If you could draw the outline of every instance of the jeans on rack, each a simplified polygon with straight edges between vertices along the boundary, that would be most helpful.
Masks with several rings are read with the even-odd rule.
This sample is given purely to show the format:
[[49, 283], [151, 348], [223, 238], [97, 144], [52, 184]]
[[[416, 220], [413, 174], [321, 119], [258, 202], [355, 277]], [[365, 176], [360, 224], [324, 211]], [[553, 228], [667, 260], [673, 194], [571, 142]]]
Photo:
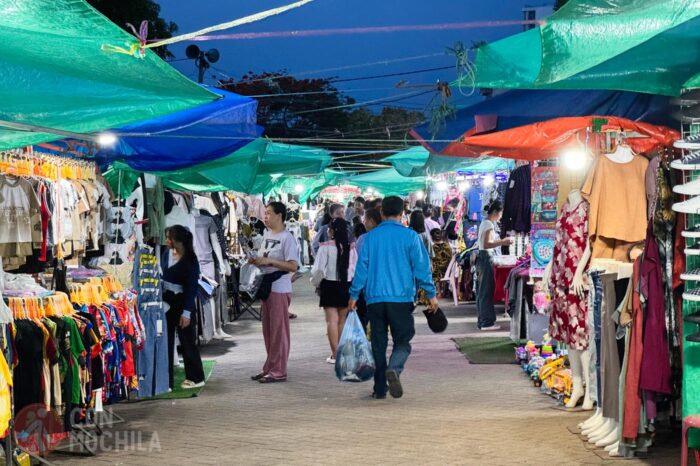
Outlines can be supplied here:
[[160, 269], [158, 265], [158, 256], [148, 248], [140, 248], [136, 253], [134, 267], [133, 286], [137, 294], [139, 312], [145, 331], [146, 337], [143, 348], [139, 352], [137, 356], [137, 372], [139, 379], [138, 396], [143, 397], [151, 397], [167, 392], [169, 387], [166, 321], [165, 311], [163, 307], [162, 293], [160, 279]]
[[593, 400], [600, 406], [602, 405], [602, 392], [600, 370], [601, 321], [602, 293], [603, 291], [601, 275], [602, 272], [598, 270], [589, 271], [590, 281], [590, 302], [589, 311], [587, 317], [587, 323], [589, 327], [590, 342], [589, 343], [589, 352], [591, 356], [591, 362], [589, 371], [590, 395]]

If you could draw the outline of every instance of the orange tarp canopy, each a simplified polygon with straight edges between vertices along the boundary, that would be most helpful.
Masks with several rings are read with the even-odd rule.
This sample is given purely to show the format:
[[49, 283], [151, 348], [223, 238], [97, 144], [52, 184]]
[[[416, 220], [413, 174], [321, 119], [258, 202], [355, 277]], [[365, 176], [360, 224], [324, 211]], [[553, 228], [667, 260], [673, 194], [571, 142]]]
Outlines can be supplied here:
[[634, 131], [646, 137], [628, 138], [628, 143], [636, 153], [648, 153], [664, 146], [671, 146], [680, 136], [679, 132], [666, 127], [639, 122], [617, 117], [604, 117], [588, 116], [586, 117], [564, 117], [493, 133], [469, 136], [460, 141], [456, 141], [447, 146], [441, 154], [462, 157], [476, 157], [488, 155], [514, 159], [531, 161], [557, 157], [564, 149], [578, 145], [580, 141], [585, 141], [585, 129], [593, 127], [593, 118], [603, 118], [607, 120], [607, 127], [615, 127], [627, 131]]

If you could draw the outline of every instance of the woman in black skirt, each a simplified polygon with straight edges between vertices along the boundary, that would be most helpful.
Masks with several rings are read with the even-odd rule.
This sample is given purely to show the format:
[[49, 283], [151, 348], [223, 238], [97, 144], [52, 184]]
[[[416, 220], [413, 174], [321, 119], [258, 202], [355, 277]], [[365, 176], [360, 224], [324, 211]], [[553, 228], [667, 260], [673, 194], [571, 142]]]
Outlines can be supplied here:
[[330, 223], [328, 232], [330, 240], [320, 245], [312, 270], [312, 282], [320, 291], [320, 307], [324, 308], [327, 325], [327, 333], [331, 351], [331, 355], [326, 361], [331, 364], [335, 364], [335, 357], [338, 344], [348, 313], [347, 304], [349, 300], [349, 290], [354, 273], [357, 256], [354, 248], [349, 242], [347, 223], [343, 218], [336, 218]]

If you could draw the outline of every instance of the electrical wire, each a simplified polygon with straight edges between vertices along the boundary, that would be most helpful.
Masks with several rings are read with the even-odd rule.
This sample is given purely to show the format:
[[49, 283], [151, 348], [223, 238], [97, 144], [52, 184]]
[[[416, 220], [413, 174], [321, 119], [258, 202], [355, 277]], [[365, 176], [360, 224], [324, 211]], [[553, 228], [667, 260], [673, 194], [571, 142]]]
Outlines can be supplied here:
[[331, 80], [332, 83], [347, 82], [362, 80], [368, 80], [389, 77], [401, 76], [421, 73], [426, 72], [443, 70], [450, 69], [454, 69], [454, 64], [449, 66], [432, 68], [403, 72], [399, 72], [387, 74], [370, 76], [364, 77], [353, 78], [335, 79]]
[[[349, 104], [317, 109], [303, 111], [292, 113], [298, 115], [321, 112], [322, 111], [334, 110], [346, 108], [351, 108], [361, 106], [370, 105], [381, 102], [394, 102], [409, 98], [411, 98], [430, 93], [437, 92], [431, 89], [431, 90], [408, 93], [397, 97], [393, 97], [383, 98]], [[395, 99], [397, 100], [390, 100]]]

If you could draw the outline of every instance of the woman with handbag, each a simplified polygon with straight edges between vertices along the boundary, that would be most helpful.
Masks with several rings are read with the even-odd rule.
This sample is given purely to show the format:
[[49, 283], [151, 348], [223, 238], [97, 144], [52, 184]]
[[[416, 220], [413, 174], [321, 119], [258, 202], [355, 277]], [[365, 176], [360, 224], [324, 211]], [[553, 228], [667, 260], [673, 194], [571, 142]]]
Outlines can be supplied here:
[[299, 253], [297, 243], [293, 236], [285, 227], [285, 221], [287, 213], [286, 205], [279, 202], [272, 202], [266, 207], [265, 222], [267, 229], [264, 233], [262, 246], [257, 257], [251, 258], [249, 262], [260, 267], [265, 274], [274, 278], [269, 296], [262, 300], [261, 313], [264, 340], [267, 353], [267, 359], [260, 373], [252, 377], [253, 380], [263, 383], [285, 382], [287, 378], [287, 365], [290, 349], [290, 327], [288, 313], [291, 302], [292, 284], [291, 275], [298, 270], [298, 261]]
[[173, 389], [173, 366], [175, 354], [175, 337], [176, 331], [180, 343], [184, 364], [186, 379], [180, 386], [184, 389], [192, 389], [204, 386], [205, 380], [203, 367], [199, 351], [196, 342], [196, 326], [193, 321], [196, 317], [195, 306], [195, 299], [197, 294], [200, 273], [198, 260], [193, 247], [193, 236], [191, 232], [181, 225], [175, 225], [166, 229], [166, 242], [167, 248], [162, 252], [161, 262], [163, 273], [163, 300], [166, 306], [166, 314], [168, 337], [169, 365], [169, 387]]
[[313, 266], [311, 280], [313, 285], [320, 289], [320, 307], [324, 308], [327, 326], [327, 334], [332, 354], [325, 361], [331, 364], [335, 364], [335, 357], [340, 336], [348, 313], [347, 304], [349, 300], [349, 290], [352, 280], [357, 259], [357, 254], [349, 239], [347, 229], [347, 222], [340, 218], [336, 218], [330, 224], [328, 229], [330, 240], [321, 244]]

